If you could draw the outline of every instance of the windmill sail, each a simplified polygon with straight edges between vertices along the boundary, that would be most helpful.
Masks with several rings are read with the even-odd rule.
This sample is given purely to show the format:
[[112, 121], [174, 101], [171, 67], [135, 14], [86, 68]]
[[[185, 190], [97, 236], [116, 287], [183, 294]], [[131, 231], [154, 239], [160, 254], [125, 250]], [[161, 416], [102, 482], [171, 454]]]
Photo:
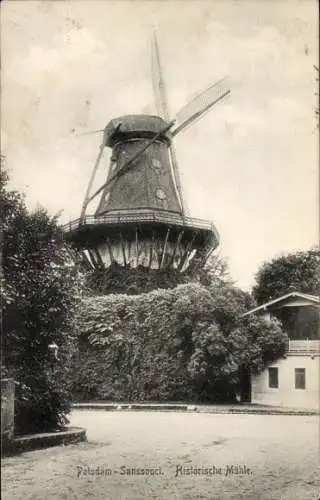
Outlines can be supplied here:
[[156, 106], [157, 114], [166, 121], [169, 122], [170, 118], [168, 108], [166, 90], [160, 61], [160, 57], [158, 44], [155, 32], [153, 36], [152, 55], [152, 76], [153, 92]]
[[105, 145], [103, 141], [100, 147], [99, 153], [93, 168], [92, 172], [87, 188], [80, 215], [80, 220], [82, 221], [85, 215], [86, 209], [88, 204], [90, 200], [90, 195], [95, 176], [102, 157]]
[[[170, 118], [167, 101], [165, 82], [164, 82], [160, 59], [159, 48], [155, 32], [153, 38], [152, 65], [152, 75], [153, 89], [156, 106], [158, 115], [163, 118], [167, 122], [169, 122]], [[172, 143], [169, 148], [173, 175], [181, 207], [182, 215], [185, 213], [185, 203], [181, 185], [180, 175], [177, 162], [175, 149]]]
[[224, 85], [226, 78], [224, 78], [207, 88], [207, 89], [196, 96], [185, 106], [177, 113], [175, 120], [175, 126], [172, 132], [172, 136], [176, 135], [181, 131], [202, 117], [216, 104], [221, 101], [232, 92]]

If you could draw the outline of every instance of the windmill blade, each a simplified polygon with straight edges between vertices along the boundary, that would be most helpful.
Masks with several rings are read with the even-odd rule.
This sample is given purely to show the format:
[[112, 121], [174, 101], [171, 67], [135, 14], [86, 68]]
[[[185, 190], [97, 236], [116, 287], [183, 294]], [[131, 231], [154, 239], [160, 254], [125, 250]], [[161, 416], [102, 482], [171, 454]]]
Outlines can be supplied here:
[[97, 130], [86, 132], [74, 134], [77, 136], [83, 136], [95, 134], [99, 133], [104, 131], [104, 129], [99, 129]]
[[172, 130], [172, 135], [174, 136], [193, 123], [202, 117], [215, 105], [230, 94], [231, 92], [223, 83], [227, 79], [225, 78], [220, 80], [199, 94], [178, 112], [176, 116], [176, 124], [175, 129]]
[[152, 41], [152, 77], [153, 91], [155, 103], [158, 115], [166, 121], [169, 122], [170, 118], [168, 109], [167, 98], [165, 83], [163, 77], [163, 73], [161, 65], [159, 49], [158, 43], [155, 30], [154, 30]]
[[169, 146], [169, 149], [171, 161], [171, 162], [176, 189], [180, 203], [181, 211], [183, 217], [186, 213], [186, 205], [185, 198], [184, 198], [181, 184], [179, 171], [178, 166], [175, 149], [173, 143]]
[[[154, 99], [156, 104], [157, 114], [167, 122], [171, 121], [170, 120], [166, 90], [161, 63], [158, 43], [155, 30], [154, 32], [152, 42], [152, 78]], [[170, 153], [173, 178], [182, 213], [184, 216], [185, 209], [184, 198], [182, 190], [180, 176], [174, 147], [172, 144], [169, 148]]]
[[[106, 134], [106, 129], [101, 129], [104, 133], [102, 142], [100, 146], [99, 153], [95, 163], [93, 169], [88, 185], [82, 207], [80, 218], [80, 224], [83, 219], [84, 218], [86, 209], [89, 203], [96, 197], [97, 193], [93, 194], [95, 195], [90, 196], [90, 194], [96, 173], [102, 157], [103, 151], [106, 146], [107, 139]], [[120, 122], [115, 128], [115, 132], [119, 131], [121, 127], [122, 123]], [[108, 171], [107, 174], [108, 176]], [[100, 189], [99, 192], [101, 191]]]
[[86, 209], [88, 205], [89, 202], [91, 201], [90, 194], [95, 176], [102, 157], [103, 152], [105, 145], [104, 140], [100, 146], [100, 150], [93, 168], [92, 172], [87, 188], [80, 215], [80, 223], [81, 223], [85, 215]]

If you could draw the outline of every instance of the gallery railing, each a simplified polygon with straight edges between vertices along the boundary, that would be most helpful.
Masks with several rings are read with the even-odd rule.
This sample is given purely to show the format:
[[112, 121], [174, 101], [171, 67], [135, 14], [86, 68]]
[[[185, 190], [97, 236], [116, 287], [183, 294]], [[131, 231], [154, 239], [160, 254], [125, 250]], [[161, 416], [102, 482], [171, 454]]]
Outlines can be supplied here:
[[63, 232], [71, 232], [82, 226], [108, 224], [115, 224], [141, 222], [159, 222], [181, 226], [187, 226], [212, 231], [217, 234], [217, 230], [212, 222], [202, 219], [187, 217], [183, 217], [178, 214], [158, 210], [140, 209], [134, 210], [119, 210], [97, 217], [90, 215], [85, 216], [82, 220], [79, 218], [63, 225], [62, 228]]

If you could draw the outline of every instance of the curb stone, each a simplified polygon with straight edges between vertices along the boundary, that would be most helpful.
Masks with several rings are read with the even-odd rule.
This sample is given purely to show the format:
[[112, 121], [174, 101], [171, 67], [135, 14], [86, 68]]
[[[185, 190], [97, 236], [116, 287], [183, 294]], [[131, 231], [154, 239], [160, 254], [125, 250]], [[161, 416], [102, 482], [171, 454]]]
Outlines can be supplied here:
[[320, 415], [317, 410], [285, 408], [263, 407], [258, 407], [254, 406], [250, 407], [235, 407], [203, 406], [176, 404], [158, 404], [108, 403], [74, 403], [71, 407], [75, 410], [81, 410], [126, 411], [183, 411], [212, 414], [242, 414], [265, 415], [292, 415], [309, 416]]
[[76, 427], [70, 427], [63, 431], [33, 434], [23, 436], [15, 437], [2, 448], [2, 456], [4, 456], [37, 450], [60, 445], [76, 444], [87, 440], [86, 435], [86, 431], [84, 428]]

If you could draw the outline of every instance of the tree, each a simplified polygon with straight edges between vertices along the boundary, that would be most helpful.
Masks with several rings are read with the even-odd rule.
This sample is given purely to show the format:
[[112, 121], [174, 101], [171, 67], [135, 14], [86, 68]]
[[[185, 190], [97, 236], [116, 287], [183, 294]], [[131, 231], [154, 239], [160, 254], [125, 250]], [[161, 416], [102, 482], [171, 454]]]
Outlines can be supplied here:
[[232, 279], [229, 273], [228, 264], [226, 260], [217, 254], [212, 254], [208, 259], [203, 268], [198, 269], [197, 274], [193, 277], [193, 281], [197, 282], [206, 287], [213, 287], [221, 286], [233, 283]]
[[256, 275], [256, 284], [253, 288], [253, 295], [259, 304], [272, 300], [292, 291], [298, 291], [303, 293], [318, 294], [320, 283], [320, 252], [319, 248], [315, 248], [308, 251], [301, 251], [274, 258], [271, 262], [266, 262], [261, 266]]
[[[7, 175], [1, 174], [1, 218], [3, 222], [2, 262], [3, 272], [1, 287], [1, 300], [3, 311], [2, 346], [2, 362], [16, 381], [16, 431], [22, 433], [55, 428], [66, 423], [66, 416], [70, 410], [71, 394], [68, 378], [75, 343], [73, 317], [82, 289], [83, 275], [76, 262], [75, 254], [64, 242], [57, 223], [57, 217], [50, 217], [44, 209], [40, 208], [30, 213], [27, 208], [23, 197], [18, 192], [7, 190]], [[56, 361], [48, 348], [52, 344], [56, 344], [59, 349]]]

